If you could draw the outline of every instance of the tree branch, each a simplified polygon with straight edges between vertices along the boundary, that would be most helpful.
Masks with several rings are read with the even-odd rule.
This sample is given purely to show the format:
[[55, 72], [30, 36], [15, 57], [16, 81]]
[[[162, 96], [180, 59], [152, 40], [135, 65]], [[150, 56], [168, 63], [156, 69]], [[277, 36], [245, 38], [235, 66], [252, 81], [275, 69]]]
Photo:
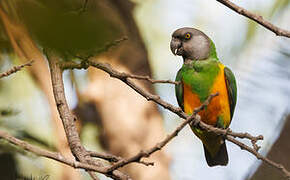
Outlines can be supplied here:
[[[91, 157], [101, 158], [102, 159], [106, 160], [110, 162], [117, 162], [125, 160], [121, 157], [106, 153], [100, 153], [92, 151], [88, 151]], [[148, 166], [153, 166], [154, 164], [154, 162], [147, 162], [143, 161], [139, 160], [141, 161], [135, 162], [138, 163]]]
[[128, 40], [128, 37], [126, 36], [123, 37], [107, 43], [102, 47], [98, 49], [93, 53], [95, 54], [89, 54], [86, 56], [73, 55], [75, 56], [74, 57], [78, 58], [84, 61], [85, 60], [100, 54], [103, 53], [107, 52], [109, 49], [115, 47], [119, 45], [124, 41]]
[[99, 167], [92, 165], [87, 164], [76, 161], [75, 160], [67, 159], [57, 152], [52, 152], [38, 147], [30, 144], [26, 142], [16, 138], [12, 136], [5, 132], [1, 131], [0, 132], [0, 138], [4, 139], [10, 143], [20, 147], [27, 151], [31, 152], [39, 156], [40, 156], [55, 160], [75, 168], [80, 168], [95, 171], [100, 173], [104, 173], [106, 172], [104, 167]]
[[217, 93], [209, 96], [205, 102], [198, 108], [194, 111], [193, 115], [187, 117], [187, 119], [182, 123], [169, 135], [162, 141], [156, 144], [156, 145], [149, 149], [144, 151], [142, 149], [139, 153], [132, 157], [127, 159], [124, 159], [116, 163], [112, 166], [107, 169], [108, 173], [109, 172], [124, 166], [132, 162], [137, 162], [141, 160], [141, 158], [146, 157], [148, 157], [155, 152], [162, 149], [165, 145], [175, 137], [176, 137], [181, 130], [188, 124], [192, 122], [194, 120], [197, 122], [201, 121], [200, 120], [200, 116], [197, 115], [197, 113], [204, 109], [210, 102], [214, 97], [218, 96], [218, 93]]
[[26, 66], [31, 66], [33, 62], [34, 61], [30, 61], [26, 63], [21, 65], [15, 66], [5, 72], [1, 73], [0, 74], [0, 79], [4, 77], [6, 77], [10, 75], [19, 71]]
[[[129, 75], [128, 77], [126, 73], [122, 73], [115, 70], [108, 64], [97, 62], [88, 59], [80, 64], [73, 62], [63, 62], [61, 65], [62, 68], [76, 68], [78, 69], [87, 68], [90, 66], [100, 69], [108, 73], [112, 77], [116, 78], [122, 81], [133, 89], [138, 93], [149, 101], [152, 101], [160, 105], [164, 108], [176, 114], [180, 117], [184, 119], [188, 120], [191, 116], [182, 111], [182, 109], [174, 106], [164, 101], [157, 95], [153, 95], [147, 92], [132, 81], [131, 81]], [[222, 129], [214, 127], [203, 122], [198, 120], [197, 118], [193, 118], [191, 122], [193, 125], [202, 129], [213, 132], [219, 135], [223, 135], [226, 139], [235, 144], [241, 148], [249, 152], [255, 156], [259, 159], [266, 162], [270, 165], [280, 170], [284, 173], [285, 177], [290, 178], [290, 172], [285, 169], [283, 165], [275, 163], [268, 163], [271, 161], [259, 154], [258, 152], [259, 146], [255, 143], [259, 140], [264, 140], [262, 135], [257, 136], [253, 136], [248, 133], [239, 133], [233, 132], [229, 129]], [[135, 161], [140, 160], [140, 154], [145, 156], [147, 152], [142, 151], [132, 157], [117, 164], [122, 165], [127, 163], [125, 161]], [[253, 148], [250, 147], [236, 140], [235, 138], [247, 139], [251, 141]], [[159, 144], [156, 145], [158, 146], [154, 146], [153, 149], [158, 148]], [[108, 168], [108, 172], [113, 169], [112, 167]]]
[[[219, 135], [223, 135], [227, 140], [237, 145], [242, 149], [247, 151], [254, 155], [259, 159], [276, 168], [283, 172], [286, 178], [290, 179], [290, 172], [282, 165], [274, 162], [270, 160], [258, 153], [259, 148], [256, 143], [258, 140], [262, 140], [264, 136], [253, 136], [247, 133], [239, 133], [233, 132], [229, 129], [221, 129], [208, 125], [201, 121], [198, 112], [202, 111], [218, 93], [210, 95], [206, 101], [199, 107], [195, 109], [192, 115], [188, 115], [179, 108], [172, 105], [162, 100], [159, 96], [150, 94], [129, 79], [134, 78], [151, 81], [149, 77], [145, 76], [138, 76], [119, 72], [115, 70], [108, 64], [101, 63], [90, 60], [86, 60], [79, 64], [74, 62], [60, 62], [57, 56], [48, 51], [47, 55], [51, 72], [52, 83], [56, 104], [63, 123], [69, 144], [72, 152], [79, 161], [71, 160], [65, 158], [59, 153], [47, 151], [37, 147], [11, 136], [4, 132], [0, 131], [0, 137], [11, 143], [21, 147], [40, 156], [43, 156], [63, 163], [76, 168], [82, 168], [88, 170], [93, 179], [98, 179], [94, 172], [98, 172], [114, 179], [128, 179], [130, 178], [117, 170], [117, 169], [130, 163], [137, 162], [146, 165], [152, 165], [155, 163], [149, 162], [145, 162], [141, 160], [144, 157], [148, 157], [155, 152], [161, 149], [170, 141], [189, 123], [194, 126], [205, 130], [213, 132]], [[69, 110], [65, 97], [62, 76], [62, 69], [69, 68], [75, 68], [79, 69], [84, 68], [88, 68], [90, 65], [106, 72], [112, 77], [119, 79], [125, 83], [149, 101], [153, 101], [184, 119], [186, 119], [177, 128], [162, 141], [151, 148], [146, 150], [142, 150], [135, 155], [127, 159], [122, 158], [107, 154], [102, 154], [94, 152], [88, 151], [81, 144], [74, 122], [76, 119]], [[91, 157], [96, 157], [101, 158], [110, 162], [115, 162], [115, 164], [109, 166], [105, 166], [100, 162], [96, 161]], [[247, 139], [251, 141], [253, 148], [250, 147], [234, 138]], [[153, 80], [154, 82], [158, 80]]]
[[267, 29], [273, 32], [278, 36], [282, 36], [290, 38], [290, 31], [282, 29], [272, 24], [268, 21], [263, 19], [263, 17], [259, 15], [257, 15], [235, 4], [228, 0], [216, 0], [219, 2], [236, 12], [254, 21], [263, 26]]
[[146, 80], [153, 84], [158, 83], [164, 83], [177, 85], [181, 82], [179, 82], [168, 80], [155, 80], [151, 78], [148, 76], [143, 76], [130, 74], [124, 73], [126, 77], [127, 76], [129, 78], [141, 80]]
[[176, 130], [169, 135], [163, 140], [151, 148], [146, 150], [141, 150], [140, 152], [133, 156], [127, 159], [123, 159], [114, 164], [106, 170], [108, 171], [106, 172], [110, 172], [114, 170], [122, 167], [130, 163], [134, 162], [138, 162], [144, 157], [148, 157], [155, 152], [160, 150], [171, 140], [178, 135], [179, 132], [189, 123], [195, 119], [200, 116], [193, 116], [187, 119], [175, 129]]
[[[58, 111], [64, 127], [69, 146], [71, 150], [73, 155], [82, 163], [86, 163], [97, 166], [103, 166], [102, 163], [96, 161], [91, 158], [89, 154], [82, 145], [75, 125], [76, 118], [71, 112], [66, 101], [64, 90], [62, 75], [62, 70], [59, 65], [60, 59], [50, 50], [46, 50], [46, 53], [48, 60], [51, 73], [51, 77], [54, 96]], [[116, 171], [109, 174], [104, 174], [115, 179], [130, 179], [120, 172]], [[88, 171], [93, 179], [98, 179], [92, 171]]]
[[93, 157], [100, 158], [106, 160], [110, 162], [117, 162], [123, 159], [121, 158], [123, 157], [116, 156], [111, 154], [105, 153], [100, 153], [92, 151], [88, 151], [88, 152], [92, 158]]
[[239, 141], [238, 141], [232, 137], [227, 137], [226, 139], [240, 147], [243, 150], [245, 150], [251, 153], [257, 157], [257, 159], [264, 161], [264, 162], [273, 167], [281, 171], [288, 180], [290, 180], [290, 172], [282, 165], [274, 162], [265, 157], [258, 153], [256, 149], [255, 148], [251, 148], [243, 143]]
[[[71, 113], [69, 109], [65, 98], [64, 91], [62, 75], [62, 71], [59, 67], [57, 63], [59, 61], [58, 57], [48, 50], [47, 52], [47, 56], [51, 73], [51, 77], [54, 96], [58, 111], [63, 124], [66, 135], [68, 142], [69, 145], [73, 155], [81, 162], [85, 163], [89, 163], [89, 162], [88, 158], [87, 160], [88, 154], [82, 145], [75, 125], [74, 122], [77, 119]], [[91, 171], [89, 171], [89, 173], [93, 179], [97, 180], [98, 179], [95, 174]]]
[[[0, 131], [0, 139], [4, 139], [10, 143], [22, 148], [27, 151], [35, 154], [41, 157], [43, 157], [54, 160], [72, 167], [75, 168], [89, 170], [97, 172], [104, 174], [108, 174], [107, 167], [100, 167], [93, 165], [92, 165], [85, 163], [81, 163], [81, 162], [70, 159], [68, 159], [63, 156], [58, 152], [54, 152], [43, 149], [31, 144], [12, 136], [7, 133], [3, 131]], [[100, 153], [92, 151], [88, 151], [91, 157], [96, 157], [101, 159], [106, 160], [109, 162], [114, 162], [123, 161], [123, 158], [113, 155], [105, 153]], [[144, 164], [145, 166], [153, 165], [155, 164], [153, 162], [149, 162], [148, 162], [141, 161], [136, 163]]]
[[[180, 82], [168, 80], [157, 80], [153, 79], [148, 76], [144, 76], [131, 74], [123, 72], [122, 73], [121, 77], [131, 78], [133, 79], [144, 80], [148, 81], [153, 84], [157, 83], [161, 83], [170, 84], [178, 85]], [[61, 68], [65, 70], [66, 69], [86, 69], [90, 66], [94, 66], [92, 64], [88, 62], [88, 58], [78, 57], [78, 58], [82, 59], [82, 62], [80, 63], [72, 62], [68, 62], [62, 63], [60, 64]], [[106, 65], [110, 66], [109, 64]]]

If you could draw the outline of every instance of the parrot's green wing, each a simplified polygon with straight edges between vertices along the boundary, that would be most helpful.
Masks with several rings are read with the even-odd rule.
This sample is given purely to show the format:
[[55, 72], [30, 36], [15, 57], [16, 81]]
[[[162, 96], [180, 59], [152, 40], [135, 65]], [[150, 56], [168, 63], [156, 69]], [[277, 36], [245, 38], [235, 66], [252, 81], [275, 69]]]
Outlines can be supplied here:
[[232, 118], [234, 113], [235, 105], [236, 107], [237, 95], [237, 89], [235, 77], [231, 70], [229, 68], [225, 67], [224, 70], [224, 72], [226, 83], [228, 94], [229, 102], [230, 106], [231, 120]]
[[180, 69], [177, 74], [176, 79], [177, 82], [180, 82], [176, 85], [175, 86], [175, 91], [177, 100], [179, 105], [182, 109], [184, 111], [183, 91], [182, 75], [182, 73], [181, 69]]

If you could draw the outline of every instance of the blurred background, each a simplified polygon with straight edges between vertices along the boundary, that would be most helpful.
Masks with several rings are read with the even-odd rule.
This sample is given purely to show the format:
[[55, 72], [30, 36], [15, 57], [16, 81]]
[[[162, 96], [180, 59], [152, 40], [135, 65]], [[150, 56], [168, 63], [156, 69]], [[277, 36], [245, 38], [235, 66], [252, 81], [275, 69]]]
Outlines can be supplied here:
[[[1, 0], [0, 6], [0, 73], [13, 66], [34, 59], [33, 66], [8, 77], [0, 80], [0, 129], [31, 143], [50, 150], [59, 151], [67, 157], [72, 157], [67, 146], [61, 122], [57, 113], [50, 85], [50, 77], [46, 59], [42, 52], [43, 48], [52, 48], [65, 61], [77, 61], [76, 56], [94, 56], [94, 60], [111, 63], [116, 70], [143, 75], [149, 75], [156, 79], [175, 79], [176, 73], [182, 64], [182, 59], [171, 54], [169, 47], [172, 32], [181, 27], [194, 27], [206, 33], [215, 43], [219, 59], [234, 72], [238, 85], [238, 100], [234, 118], [230, 127], [234, 131], [264, 136], [260, 152], [274, 161], [283, 164], [289, 171], [290, 167], [290, 144], [288, 138], [290, 134], [290, 40], [284, 37], [279, 37], [265, 28], [234, 12], [216, 1], [190, 0], [109, 0], [102, 1], [88, 0]], [[70, 107], [79, 118], [77, 123], [82, 142], [87, 149], [102, 152], [107, 152], [124, 157], [132, 155], [142, 149], [150, 147], [176, 128], [181, 121], [176, 115], [145, 100], [127, 86], [97, 69], [67, 71], [63, 73], [67, 100]], [[202, 144], [187, 127], [160, 152], [153, 155], [149, 160], [155, 162], [153, 168], [135, 164], [123, 168], [133, 179], [162, 179], [195, 180], [208, 179], [237, 180], [284, 179], [279, 171], [260, 162], [252, 155], [229, 142], [227, 146], [230, 160], [228, 166], [209, 168], [204, 158]], [[53, 161], [38, 157], [0, 140], [0, 179], [19, 179], [48, 176], [49, 179], [91, 179], [85, 171], [73, 169]], [[251, 11], [259, 14], [281, 28], [290, 30], [290, 0], [245, 0], [233, 2]], [[148, 91], [159, 95], [168, 102], [177, 106], [173, 85], [167, 84], [152, 85], [143, 81], [136, 82]], [[128, 37], [113, 48], [107, 44]], [[100, 179], [109, 179], [101, 175]]]

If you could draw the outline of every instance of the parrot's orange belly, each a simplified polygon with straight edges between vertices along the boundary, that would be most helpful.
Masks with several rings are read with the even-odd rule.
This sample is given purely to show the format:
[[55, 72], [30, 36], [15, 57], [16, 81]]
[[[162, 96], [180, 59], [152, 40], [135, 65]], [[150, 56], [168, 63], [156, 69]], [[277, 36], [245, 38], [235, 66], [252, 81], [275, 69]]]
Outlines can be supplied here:
[[[209, 105], [203, 110], [198, 113], [201, 117], [201, 121], [211, 125], [216, 125], [218, 117], [220, 116], [223, 120], [226, 127], [228, 127], [230, 123], [231, 120], [230, 115], [230, 109], [227, 90], [224, 75], [224, 69], [223, 65], [221, 65], [219, 74], [217, 76], [211, 89], [210, 94], [213, 94], [217, 92], [219, 93], [219, 95], [213, 98]], [[204, 102], [201, 102], [199, 96], [193, 92], [192, 91], [190, 86], [184, 83], [183, 89], [184, 91], [184, 111], [189, 114], [192, 114], [195, 108], [199, 107]]]

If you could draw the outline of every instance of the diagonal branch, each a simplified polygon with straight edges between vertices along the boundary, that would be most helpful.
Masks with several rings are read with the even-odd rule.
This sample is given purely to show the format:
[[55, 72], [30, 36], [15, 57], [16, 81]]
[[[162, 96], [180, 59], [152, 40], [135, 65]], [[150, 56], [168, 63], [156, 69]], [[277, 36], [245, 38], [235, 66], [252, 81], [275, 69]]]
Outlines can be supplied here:
[[200, 117], [195, 115], [188, 118], [184, 121], [176, 128], [174, 132], [173, 132], [169, 135], [163, 140], [151, 148], [146, 150], [141, 150], [140, 152], [133, 156], [127, 159], [123, 159], [112, 165], [111, 167], [107, 168], [107, 172], [110, 172], [114, 170], [122, 167], [128, 164], [133, 162], [137, 162], [141, 161], [141, 158], [146, 157], [148, 157], [155, 152], [160, 150], [175, 137], [178, 135], [178, 134], [186, 125], [194, 120], [198, 120], [196, 119]]
[[141, 160], [141, 158], [146, 157], [148, 157], [155, 152], [159, 150], [160, 150], [175, 137], [176, 137], [181, 130], [188, 124], [192, 122], [194, 120], [198, 122], [200, 121], [200, 116], [196, 114], [199, 112], [207, 106], [214, 97], [218, 96], [218, 93], [217, 93], [209, 96], [205, 102], [198, 108], [194, 111], [193, 115], [189, 116], [188, 117], [185, 121], [180, 124], [175, 130], [162, 141], [156, 144], [156, 145], [149, 149], [144, 151], [145, 150], [142, 150], [137, 154], [136, 155], [131, 157], [131, 158], [121, 160], [112, 166], [107, 169], [108, 172], [110, 172], [114, 170], [124, 166], [128, 164], [133, 162], [137, 162]]
[[289, 30], [285, 30], [278, 27], [274, 25], [268, 21], [264, 19], [263, 18], [262, 16], [255, 14], [235, 4], [228, 0], [216, 0], [219, 2], [236, 12], [246, 17], [247, 17], [252, 20], [263, 26], [267, 29], [273, 32], [278, 36], [282, 36], [290, 38], [290, 32]]
[[15, 66], [8, 70], [2, 73], [0, 73], [0, 79], [4, 77], [6, 77], [10, 75], [19, 71], [26, 66], [31, 66], [33, 62], [34, 61], [30, 61], [26, 63], [21, 65]]
[[288, 180], [290, 180], [290, 173], [283, 165], [276, 163], [269, 159], [265, 157], [258, 153], [255, 147], [251, 148], [243, 143], [237, 140], [232, 137], [227, 137], [226, 139], [231, 142], [235, 144], [241, 148], [243, 150], [245, 150], [251, 153], [257, 157], [257, 159], [264, 161], [264, 162], [273, 167], [281, 171], [287, 179]]
[[[183, 112], [181, 108], [172, 105], [164, 101], [157, 95], [153, 95], [149, 93], [137, 85], [137, 84], [130, 80], [130, 75], [128, 77], [126, 73], [122, 73], [115, 70], [108, 64], [93, 61], [88, 59], [80, 64], [73, 62], [65, 62], [61, 64], [61, 67], [65, 69], [67, 68], [71, 69], [74, 68], [78, 69], [87, 68], [90, 66], [100, 69], [108, 73], [112, 77], [116, 78], [122, 81], [129, 86], [138, 93], [149, 101], [152, 101], [160, 105], [164, 108], [176, 114], [180, 117], [187, 120], [191, 116]], [[199, 122], [197, 118], [193, 118], [191, 122], [193, 125], [205, 130], [213, 132], [219, 135], [223, 135], [226, 139], [232, 142], [241, 148], [256, 156], [257, 158], [278, 169], [282, 171], [286, 178], [290, 178], [290, 173], [283, 165], [276, 163], [268, 163], [273, 162], [257, 152], [259, 148], [256, 144], [257, 141], [263, 139], [262, 135], [257, 136], [253, 136], [247, 133], [239, 133], [233, 132], [229, 129], [223, 129], [217, 128], [200, 121]], [[239, 138], [246, 139], [250, 140], [254, 148], [252, 148], [236, 140], [235, 138]], [[131, 157], [132, 159], [129, 161], [135, 161], [140, 160], [140, 155], [136, 154], [138, 155]], [[125, 162], [121, 162], [117, 164], [126, 164]], [[112, 170], [114, 168], [108, 168], [108, 170]], [[158, 150], [158, 146], [157, 147]]]
[[56, 152], [49, 151], [30, 144], [26, 142], [16, 138], [12, 136], [5, 132], [1, 131], [0, 132], [0, 138], [4, 139], [10, 143], [11, 143], [22, 148], [27, 151], [31, 152], [39, 156], [40, 156], [55, 160], [75, 168], [80, 168], [95, 171], [101, 173], [106, 173], [105, 168], [87, 164], [86, 163], [82, 163], [74, 160], [68, 159], [61, 155], [60, 153]]
[[88, 152], [92, 158], [93, 157], [100, 158], [106, 160], [110, 162], [117, 162], [123, 159], [121, 158], [123, 157], [116, 156], [111, 154], [105, 153], [100, 153], [93, 151], [88, 151]]
[[[86, 68], [90, 66], [100, 69], [106, 72], [112, 77], [116, 78], [124, 82], [138, 93], [149, 101], [152, 101], [160, 105], [166, 109], [176, 114], [180, 117], [186, 120], [189, 116], [178, 107], [176, 107], [162, 100], [158, 95], [154, 95], [148, 92], [141, 88], [132, 81], [130, 79], [131, 74], [124, 73], [119, 72], [113, 69], [110, 64], [97, 62], [91, 60], [87, 60], [84, 66], [84, 63], [79, 64], [74, 62], [62, 62], [61, 67], [65, 69], [70, 68], [68, 69], [74, 68], [79, 69]], [[263, 136], [259, 136], [255, 137], [247, 133], [235, 133], [228, 129], [227, 130], [214, 127], [206, 124], [200, 121], [199, 125], [200, 127], [209, 131], [212, 131], [218, 134], [223, 135], [230, 135], [234, 137], [243, 138], [256, 141], [258, 140], [262, 140]]]
[[[41, 157], [43, 157], [54, 160], [72, 167], [74, 168], [81, 169], [89, 170], [105, 174], [107, 173], [107, 168], [105, 167], [100, 167], [93, 165], [76, 161], [72, 159], [65, 158], [61, 153], [57, 152], [50, 151], [36, 146], [19, 139], [15, 137], [10, 135], [4, 131], [0, 131], [0, 139], [6, 140], [8, 142], [23, 149], [27, 151], [35, 154]], [[101, 159], [106, 160], [109, 162], [117, 162], [123, 160], [123, 158], [113, 155], [105, 153], [100, 153], [92, 151], [88, 151], [91, 157], [96, 157]], [[140, 161], [139, 163], [146, 165], [152, 165], [155, 163], [149, 162]]]

